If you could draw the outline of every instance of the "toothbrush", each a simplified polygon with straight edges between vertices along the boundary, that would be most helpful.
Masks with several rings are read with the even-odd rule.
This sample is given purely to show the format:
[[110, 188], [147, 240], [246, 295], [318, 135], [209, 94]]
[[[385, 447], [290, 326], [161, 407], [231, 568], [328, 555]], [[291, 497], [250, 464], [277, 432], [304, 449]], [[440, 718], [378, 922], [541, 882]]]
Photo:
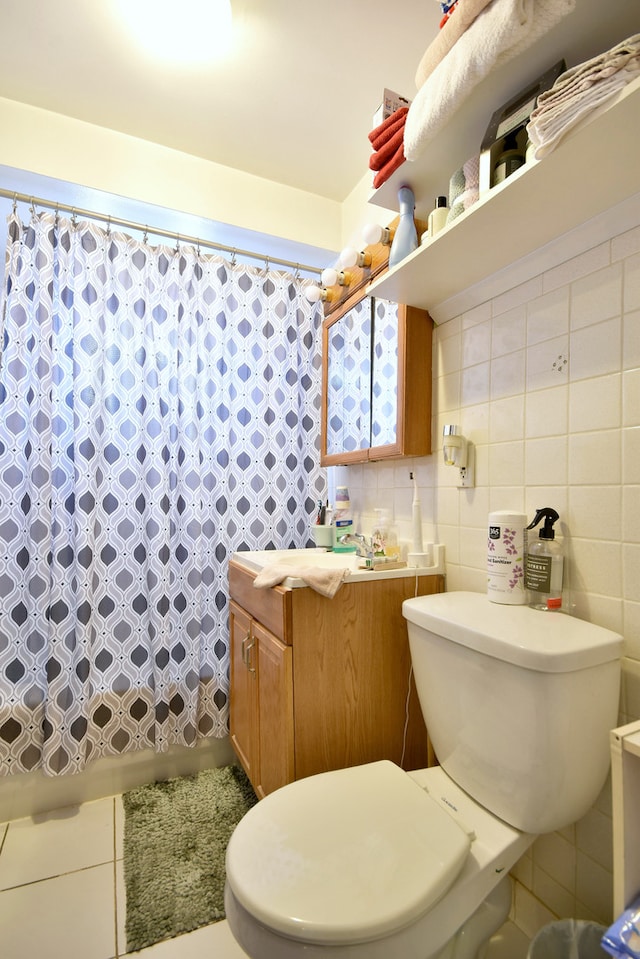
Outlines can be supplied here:
[[423, 553], [423, 543], [422, 522], [421, 509], [415, 472], [411, 471], [410, 478], [413, 482], [412, 526], [413, 538], [413, 553]]

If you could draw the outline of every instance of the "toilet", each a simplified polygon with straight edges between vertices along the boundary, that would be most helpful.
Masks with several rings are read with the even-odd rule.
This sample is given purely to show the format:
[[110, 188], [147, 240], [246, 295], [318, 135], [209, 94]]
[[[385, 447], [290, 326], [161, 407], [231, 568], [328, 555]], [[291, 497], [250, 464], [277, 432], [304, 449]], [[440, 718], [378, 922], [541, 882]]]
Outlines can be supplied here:
[[609, 767], [609, 732], [617, 723], [622, 638], [615, 633], [566, 615], [491, 603], [484, 594], [453, 592], [413, 598], [403, 603], [416, 686], [425, 721], [440, 765], [408, 773], [386, 760], [300, 779], [270, 794], [248, 812], [234, 831], [227, 849], [225, 907], [230, 930], [249, 958], [261, 959], [479, 959], [489, 938], [508, 917], [511, 895], [508, 873], [537, 836], [569, 825], [590, 810], [605, 781]]

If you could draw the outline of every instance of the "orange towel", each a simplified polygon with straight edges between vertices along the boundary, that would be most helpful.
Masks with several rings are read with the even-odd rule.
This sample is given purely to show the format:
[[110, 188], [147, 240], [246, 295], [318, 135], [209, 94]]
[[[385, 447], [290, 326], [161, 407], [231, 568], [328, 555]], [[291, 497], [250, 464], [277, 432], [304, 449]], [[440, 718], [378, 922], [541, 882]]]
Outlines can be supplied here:
[[404, 148], [404, 144], [401, 143], [396, 152], [388, 163], [378, 172], [374, 178], [373, 185], [375, 189], [379, 188], [405, 161]]
[[398, 129], [403, 129], [408, 111], [408, 107], [401, 107], [392, 114], [380, 125], [370, 132], [368, 136], [374, 150], [378, 150], [390, 139], [394, 136]]
[[381, 170], [397, 151], [398, 147], [402, 145], [404, 138], [404, 124], [381, 148], [371, 154], [369, 161], [370, 168], [377, 171]]

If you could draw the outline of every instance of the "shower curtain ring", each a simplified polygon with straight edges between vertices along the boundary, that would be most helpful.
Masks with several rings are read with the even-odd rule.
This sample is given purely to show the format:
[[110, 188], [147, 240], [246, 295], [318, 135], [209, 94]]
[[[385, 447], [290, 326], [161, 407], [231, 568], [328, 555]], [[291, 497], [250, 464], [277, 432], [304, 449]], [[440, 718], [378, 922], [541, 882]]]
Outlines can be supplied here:
[[12, 211], [14, 215], [17, 213], [17, 194], [18, 193], [14, 192], [13, 201], [13, 209]]
[[143, 236], [143, 243], [146, 244], [148, 243], [148, 227], [149, 226], [145, 225]]
[[231, 261], [230, 262], [232, 267], [236, 267], [236, 263], [237, 249], [234, 248], [232, 251]]
[[180, 252], [180, 235], [178, 232], [176, 235], [176, 241], [175, 252], [178, 253]]

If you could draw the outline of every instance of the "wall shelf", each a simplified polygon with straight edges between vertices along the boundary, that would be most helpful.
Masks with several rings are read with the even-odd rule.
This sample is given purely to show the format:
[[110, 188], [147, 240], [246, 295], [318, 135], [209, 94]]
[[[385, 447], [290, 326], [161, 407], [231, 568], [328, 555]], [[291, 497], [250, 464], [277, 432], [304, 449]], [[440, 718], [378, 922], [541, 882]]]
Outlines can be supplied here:
[[630, 84], [602, 111], [594, 114], [571, 132], [554, 150], [540, 161], [527, 164], [502, 183], [488, 192], [473, 206], [431, 240], [371, 284], [369, 292], [377, 296], [425, 309], [429, 309], [525, 256], [640, 191], [640, 77]]
[[426, 220], [436, 196], [448, 193], [449, 178], [467, 159], [478, 153], [485, 131], [494, 111], [561, 59], [570, 67], [599, 54], [640, 30], [639, 0], [617, 0], [613, 6], [600, 0], [576, 0], [575, 10], [520, 55], [489, 74], [472, 92], [416, 161], [406, 162], [377, 190], [370, 193], [369, 202], [389, 210], [397, 210], [397, 191], [404, 184], [411, 186], [416, 199], [416, 216]]

